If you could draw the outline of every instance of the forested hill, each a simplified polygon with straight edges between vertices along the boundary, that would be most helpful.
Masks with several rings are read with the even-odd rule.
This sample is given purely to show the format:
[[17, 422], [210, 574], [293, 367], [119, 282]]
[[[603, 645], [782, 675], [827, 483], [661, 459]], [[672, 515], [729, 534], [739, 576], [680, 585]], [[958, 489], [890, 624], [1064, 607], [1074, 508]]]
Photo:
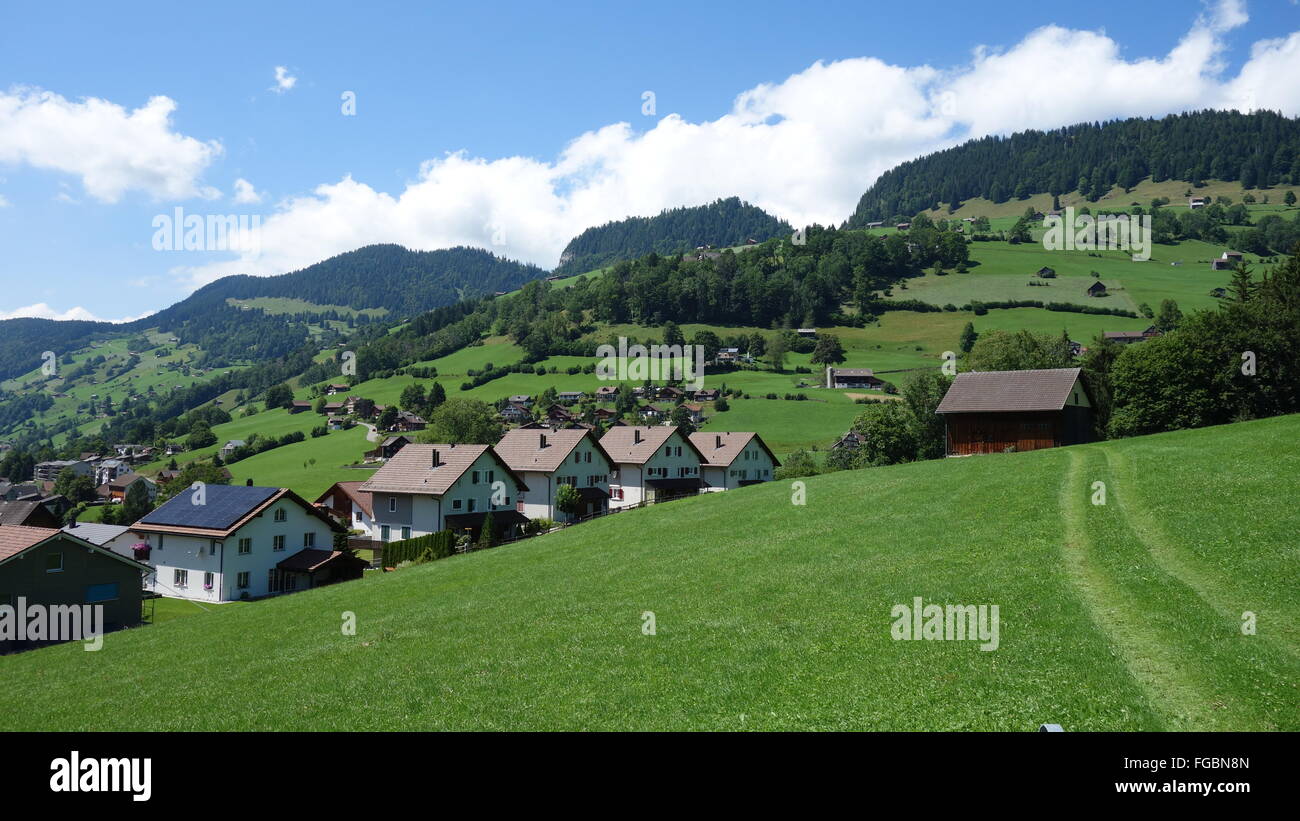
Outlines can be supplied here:
[[284, 355], [304, 342], [307, 332], [303, 326], [280, 317], [230, 306], [226, 300], [265, 297], [294, 298], [321, 305], [387, 309], [392, 318], [411, 317], [467, 299], [513, 289], [545, 275], [544, 269], [495, 256], [485, 250], [463, 247], [430, 251], [412, 251], [397, 245], [383, 244], [363, 247], [331, 258], [292, 273], [270, 277], [235, 275], [213, 282], [166, 309], [129, 324], [32, 319], [0, 320], [0, 378], [9, 378], [39, 365], [42, 350], [65, 352], [83, 347], [93, 338], [135, 333], [155, 327], [202, 347], [209, 356], [207, 364], [226, 364], [236, 361], [258, 361]]
[[748, 238], [760, 241], [792, 231], [789, 224], [736, 197], [730, 197], [702, 206], [668, 209], [653, 217], [633, 217], [587, 229], [568, 243], [554, 273], [564, 276], [586, 272], [621, 260], [636, 259], [649, 253], [672, 254], [703, 245], [722, 247], [744, 244]]
[[205, 286], [185, 300], [146, 320], [152, 324], [190, 315], [194, 303], [207, 304], [232, 298], [278, 297], [295, 298], [321, 305], [340, 305], [356, 309], [384, 308], [397, 317], [412, 316], [468, 298], [515, 289], [546, 274], [541, 268], [498, 257], [482, 249], [464, 247], [416, 252], [394, 244], [374, 244], [338, 255], [298, 271], [274, 277], [230, 276]]
[[1300, 184], [1300, 120], [1269, 112], [1203, 111], [1167, 116], [1160, 120], [1138, 118], [1100, 123], [1084, 123], [1046, 132], [1031, 130], [1004, 137], [985, 137], [899, 165], [883, 174], [863, 195], [848, 227], [864, 227], [866, 222], [911, 216], [944, 203], [954, 210], [965, 200], [980, 197], [999, 202], [1041, 193], [1062, 194], [1077, 190], [1095, 201], [1116, 185], [1129, 189], [1149, 175], [1153, 181], [1178, 180], [1194, 185], [1210, 179], [1240, 182], [1245, 189], [1280, 184]]

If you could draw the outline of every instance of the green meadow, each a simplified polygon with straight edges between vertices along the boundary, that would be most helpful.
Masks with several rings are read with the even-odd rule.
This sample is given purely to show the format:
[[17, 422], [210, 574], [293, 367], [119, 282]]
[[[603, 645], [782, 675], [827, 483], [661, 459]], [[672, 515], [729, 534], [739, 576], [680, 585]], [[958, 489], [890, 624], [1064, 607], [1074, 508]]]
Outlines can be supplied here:
[[[1196, 730], [1293, 731], [1300, 729], [1300, 591], [1295, 533], [1300, 529], [1300, 415], [1045, 451], [946, 460], [809, 477], [801, 489], [780, 481], [626, 512], [534, 539], [289, 596], [191, 614], [109, 636], [96, 654], [71, 644], [0, 658], [9, 693], [0, 729], [36, 731], [141, 730], [985, 730], [1026, 732], [1048, 721], [1071, 731]], [[997, 648], [984, 651], [979, 640], [895, 640], [894, 608], [918, 598], [929, 604], [998, 606]], [[1106, 483], [1105, 505], [1094, 504], [1097, 481]], [[348, 614], [355, 615], [355, 636], [341, 630]], [[1243, 631], [1243, 613], [1255, 614], [1254, 631]]]

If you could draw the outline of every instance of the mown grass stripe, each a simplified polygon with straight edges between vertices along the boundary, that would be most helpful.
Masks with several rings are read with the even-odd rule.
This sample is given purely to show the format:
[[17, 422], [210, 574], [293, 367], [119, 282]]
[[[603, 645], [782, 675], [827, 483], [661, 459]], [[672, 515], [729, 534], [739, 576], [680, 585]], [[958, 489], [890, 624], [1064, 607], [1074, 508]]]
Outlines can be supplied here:
[[[1223, 618], [1226, 628], [1230, 630], [1241, 628], [1243, 613], [1247, 611], [1274, 614], [1285, 614], [1288, 608], [1265, 590], [1246, 590], [1249, 579], [1211, 573], [1178, 548], [1174, 540], [1152, 519], [1150, 497], [1144, 493], [1128, 458], [1112, 447], [1102, 447], [1112, 478], [1111, 499], [1123, 514], [1137, 537], [1163, 571], [1191, 589]], [[1288, 618], [1270, 619], [1266, 630], [1257, 634], [1257, 640], [1268, 644], [1279, 651], [1300, 659], [1300, 625]], [[1184, 535], [1188, 541], [1196, 539], [1198, 534], [1190, 533]]]
[[1070, 449], [1070, 466], [1061, 488], [1060, 505], [1066, 527], [1062, 553], [1065, 565], [1077, 590], [1098, 625], [1105, 631], [1128, 670], [1144, 689], [1152, 707], [1163, 717], [1169, 730], [1207, 729], [1222, 730], [1240, 729], [1219, 711], [1212, 709], [1211, 702], [1187, 673], [1187, 659], [1145, 625], [1143, 616], [1097, 560], [1098, 540], [1089, 526], [1087, 509], [1094, 480], [1106, 481], [1106, 471], [1098, 464], [1102, 461], [1096, 449]]

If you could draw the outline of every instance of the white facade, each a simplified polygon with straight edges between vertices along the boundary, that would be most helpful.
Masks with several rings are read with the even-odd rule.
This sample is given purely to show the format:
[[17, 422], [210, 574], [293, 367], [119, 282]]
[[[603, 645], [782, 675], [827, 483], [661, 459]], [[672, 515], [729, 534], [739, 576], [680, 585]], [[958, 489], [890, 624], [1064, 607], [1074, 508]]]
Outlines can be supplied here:
[[709, 486], [702, 489], [709, 492], [731, 490], [740, 487], [742, 482], [771, 481], [776, 466], [765, 449], [758, 444], [756, 440], [752, 440], [738, 456], [726, 467], [703, 465], [702, 470], [702, 477]]
[[[397, 541], [432, 534], [445, 529], [445, 516], [492, 511], [515, 510], [517, 501], [516, 484], [504, 466], [495, 456], [492, 449], [484, 450], [443, 495], [376, 491], [372, 493], [373, 522], [370, 527], [370, 538], [379, 541]], [[493, 484], [496, 480], [504, 483], [504, 493], [499, 504], [493, 505]]]
[[333, 531], [322, 519], [288, 499], [282, 498], [224, 539], [165, 533], [134, 532], [135, 541], [147, 542], [151, 548], [147, 564], [155, 570], [146, 587], [166, 596], [202, 601], [220, 602], [236, 600], [246, 596], [254, 598], [274, 592], [270, 588], [270, 573], [278, 563], [306, 547], [333, 550]]
[[695, 450], [683, 437], [679, 431], [674, 431], [647, 461], [641, 464], [633, 463], [617, 463], [609, 478], [610, 508], [626, 508], [642, 503], [650, 496], [645, 483], [647, 479], [700, 478], [700, 462]]
[[[561, 522], [565, 517], [555, 506], [559, 485], [570, 484], [577, 488], [598, 488], [608, 493], [610, 488], [609, 477], [612, 467], [602, 451], [595, 446], [593, 439], [589, 436], [583, 438], [566, 458], [564, 463], [551, 473], [539, 471], [518, 471], [520, 477], [528, 487], [528, 491], [520, 494], [517, 510], [529, 519], [546, 518]], [[589, 509], [584, 513], [596, 512]]]

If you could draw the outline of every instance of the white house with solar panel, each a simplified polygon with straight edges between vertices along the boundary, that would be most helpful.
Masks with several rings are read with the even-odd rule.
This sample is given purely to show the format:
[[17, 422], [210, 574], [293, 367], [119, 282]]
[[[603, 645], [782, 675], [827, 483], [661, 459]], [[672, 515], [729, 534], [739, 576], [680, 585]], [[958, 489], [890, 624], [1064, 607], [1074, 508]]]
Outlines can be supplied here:
[[360, 576], [362, 561], [334, 548], [334, 534], [345, 532], [339, 524], [287, 488], [207, 485], [200, 490], [186, 489], [129, 527], [138, 540], [133, 554], [155, 570], [148, 587], [161, 595], [202, 601], [221, 602], [277, 594]]

